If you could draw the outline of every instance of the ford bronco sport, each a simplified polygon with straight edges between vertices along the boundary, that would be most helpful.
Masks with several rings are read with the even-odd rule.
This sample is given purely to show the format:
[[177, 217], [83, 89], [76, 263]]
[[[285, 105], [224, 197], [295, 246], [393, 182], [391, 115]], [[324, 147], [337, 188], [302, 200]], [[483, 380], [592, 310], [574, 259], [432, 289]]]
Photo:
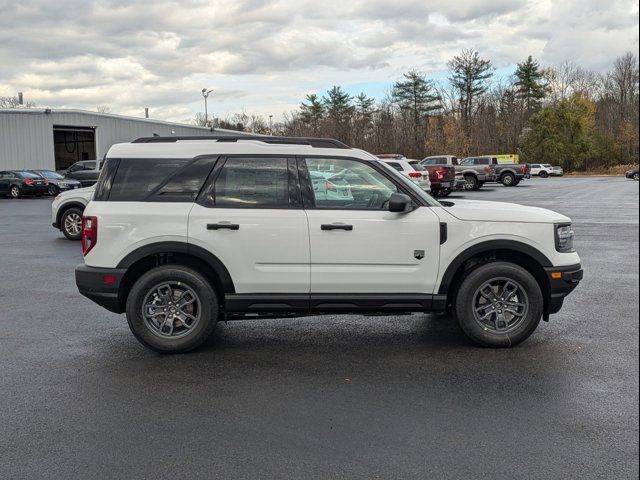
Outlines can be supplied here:
[[76, 282], [81, 293], [112, 312], [124, 313], [135, 337], [146, 346], [160, 352], [184, 352], [202, 345], [219, 320], [331, 314], [382, 314], [450, 311], [468, 338], [483, 346], [506, 347], [520, 343], [532, 334], [541, 319], [559, 311], [565, 298], [583, 277], [579, 256], [574, 250], [572, 224], [567, 217], [548, 210], [503, 203], [475, 201], [437, 202], [420, 188], [373, 155], [327, 138], [245, 137], [152, 137], [110, 147], [93, 197], [84, 211], [82, 230], [83, 263], [76, 268]]

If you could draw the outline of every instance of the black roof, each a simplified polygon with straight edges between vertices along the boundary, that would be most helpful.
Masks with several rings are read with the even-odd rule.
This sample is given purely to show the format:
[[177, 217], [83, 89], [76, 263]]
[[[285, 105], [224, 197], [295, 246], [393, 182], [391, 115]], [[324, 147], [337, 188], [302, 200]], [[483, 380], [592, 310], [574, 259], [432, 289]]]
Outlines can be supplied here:
[[164, 137], [160, 136], [148, 137], [142, 137], [135, 140], [131, 143], [168, 143], [186, 140], [192, 141], [215, 140], [218, 142], [235, 142], [245, 140], [259, 141], [270, 144], [287, 144], [308, 145], [317, 148], [329, 148], [350, 149], [351, 147], [337, 140], [326, 138], [269, 136], [249, 135], [240, 135], [236, 136], [224, 135], [210, 135], [206, 136], [176, 136]]

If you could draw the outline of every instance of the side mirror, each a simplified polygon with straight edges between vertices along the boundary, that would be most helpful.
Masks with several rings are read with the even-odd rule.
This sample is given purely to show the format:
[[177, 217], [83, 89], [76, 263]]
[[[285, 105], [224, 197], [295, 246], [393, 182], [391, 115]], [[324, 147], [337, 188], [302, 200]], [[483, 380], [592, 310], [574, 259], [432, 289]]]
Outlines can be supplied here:
[[389, 211], [399, 213], [409, 213], [412, 209], [412, 203], [411, 199], [408, 195], [400, 193], [394, 193], [390, 196], [389, 203]]

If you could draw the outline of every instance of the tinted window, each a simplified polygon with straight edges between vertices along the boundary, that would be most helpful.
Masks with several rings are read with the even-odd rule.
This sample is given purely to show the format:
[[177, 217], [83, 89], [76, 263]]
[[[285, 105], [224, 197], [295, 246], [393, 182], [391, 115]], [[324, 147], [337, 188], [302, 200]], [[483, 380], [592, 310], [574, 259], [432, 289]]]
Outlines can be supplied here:
[[229, 157], [226, 161], [215, 182], [214, 187], [209, 199], [216, 207], [239, 208], [289, 208], [288, 167], [286, 158], [234, 157]]
[[194, 201], [199, 193], [217, 158], [201, 158], [192, 162], [176, 173], [149, 198], [150, 201], [163, 201], [167, 202], [186, 201]]
[[[388, 208], [388, 200], [392, 193], [397, 192], [396, 185], [368, 164], [354, 160], [344, 159], [331, 159], [309, 158], [304, 160], [312, 183], [316, 209], [368, 209], [379, 210]], [[395, 162], [384, 162], [388, 165]]]
[[416, 171], [425, 171], [426, 169], [421, 165], [419, 163], [415, 162], [416, 163], [411, 163], [411, 165], [414, 169]]
[[83, 166], [85, 170], [95, 170], [96, 168], [96, 162], [86, 162]]
[[473, 165], [474, 163], [474, 159], [472, 158], [465, 158], [459, 162], [461, 166], [462, 165]]
[[399, 163], [395, 162], [386, 162], [387, 164], [393, 168], [398, 171], [402, 171], [403, 169], [401, 165]]
[[30, 178], [34, 179], [41, 178], [40, 176], [36, 174], [31, 172], [22, 171], [17, 173], [18, 177], [23, 178]]
[[109, 201], [140, 201], [144, 199], [157, 187], [190, 161], [189, 159], [121, 159], [117, 170], [114, 177], [109, 196]]
[[41, 172], [36, 172], [45, 178], [52, 179], [61, 179], [65, 178], [61, 175], [55, 172], [51, 171], [39, 171]]

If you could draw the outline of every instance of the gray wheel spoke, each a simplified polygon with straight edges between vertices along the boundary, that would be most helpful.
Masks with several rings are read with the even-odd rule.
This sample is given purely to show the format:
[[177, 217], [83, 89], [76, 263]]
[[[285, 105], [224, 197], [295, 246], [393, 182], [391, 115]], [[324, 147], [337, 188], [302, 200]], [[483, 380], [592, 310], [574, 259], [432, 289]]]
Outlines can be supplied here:
[[162, 337], [178, 338], [185, 335], [194, 328], [201, 318], [201, 307], [199, 298], [193, 289], [179, 281], [166, 281], [155, 286], [149, 290], [142, 304], [142, 316], [147, 327], [155, 334]]
[[496, 333], [503, 334], [515, 329], [526, 316], [529, 304], [527, 294], [516, 281], [508, 278], [495, 278], [481, 285], [473, 296], [474, 317], [484, 330], [492, 330]]

